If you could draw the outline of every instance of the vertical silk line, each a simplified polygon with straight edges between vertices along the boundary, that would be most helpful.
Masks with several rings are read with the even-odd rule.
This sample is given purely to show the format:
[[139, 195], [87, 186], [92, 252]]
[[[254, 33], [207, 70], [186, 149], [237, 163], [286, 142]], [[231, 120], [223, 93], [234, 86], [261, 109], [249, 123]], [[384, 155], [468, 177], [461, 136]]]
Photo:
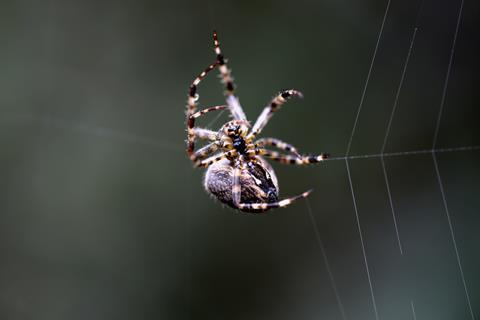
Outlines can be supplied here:
[[378, 314], [375, 297], [374, 295], [372, 282], [370, 273], [369, 266], [366, 254], [366, 251], [364, 243], [363, 234], [360, 222], [359, 217], [356, 199], [353, 187], [348, 160], [345, 159], [347, 174], [353, 201], [356, 220], [357, 227], [360, 238], [361, 245], [363, 257], [369, 285], [372, 302], [375, 316], [375, 319], [378, 320]]
[[378, 35], [367, 76], [358, 107], [355, 119], [347, 147], [347, 150], [345, 156], [345, 161], [348, 178], [355, 212], [356, 222], [360, 239], [365, 268], [366, 270], [369, 286], [375, 317], [376, 320], [379, 319], [371, 277], [365, 247], [359, 216], [355, 194], [352, 181], [348, 159], [353, 139], [357, 126], [359, 117], [364, 101], [369, 82], [375, 61], [379, 46], [379, 45], [383, 32], [390, 5], [391, 0], [388, 0]]
[[399, 84], [396, 93], [393, 106], [392, 109], [387, 126], [381, 150], [381, 154], [385, 154], [384, 153], [390, 132], [391, 128], [391, 123], [392, 125], [394, 115], [397, 108], [400, 94], [403, 84], [405, 78], [406, 72], [413, 47], [414, 42], [418, 29], [419, 28], [415, 27], [412, 35], [409, 48], [405, 62], [403, 68]]
[[416, 317], [416, 315], [414, 305], [413, 300], [411, 300], [411, 307], [413, 319], [414, 320], [418, 319]]
[[[215, 5], [212, 5], [212, 0], [207, 0], [206, 4], [207, 4], [208, 21], [210, 28], [210, 32], [211, 32], [218, 29], [218, 27], [214, 21], [215, 19], [214, 9]], [[221, 110], [215, 117], [215, 118], [210, 121], [205, 127], [205, 128], [210, 129], [220, 118], [223, 114], [224, 114], [225, 110]]]
[[418, 28], [415, 27], [412, 35], [409, 48], [405, 62], [403, 68], [400, 80], [397, 90], [389, 120], [387, 126], [383, 143], [381, 150], [381, 156], [380, 158], [384, 177], [391, 211], [396, 234], [397, 241], [399, 249], [401, 255], [403, 255], [403, 249], [402, 244], [400, 238], [396, 216], [391, 193], [390, 185], [385, 164], [384, 157], [384, 153], [390, 132], [391, 126], [396, 109], [398, 104], [400, 93], [402, 88], [406, 73], [414, 42]]
[[341, 315], [343, 320], [347, 320], [346, 314], [338, 292], [337, 286], [332, 273], [329, 261], [328, 260], [323, 242], [321, 239], [317, 224], [312, 211], [310, 203], [308, 197], [304, 200], [306, 200], [306, 204], [309, 216], [314, 229], [315, 235], [322, 254], [329, 277], [333, 291], [334, 291], [335, 297], [340, 310]]
[[458, 33], [463, 10], [464, 1], [462, 0], [460, 4], [454, 36], [453, 38], [449, 61], [442, 94], [433, 140], [432, 145], [432, 157], [435, 170], [444, 208], [449, 228], [457, 263], [465, 294], [467, 304], [472, 320], [476, 320], [472, 308], [468, 290], [459, 253], [454, 230], [445, 193], [443, 184], [438, 165], [436, 153], [434, 151], [437, 144], [440, 125], [444, 107], [453, 60]]
[[373, 68], [380, 42], [388, 12], [390, 5], [391, 0], [388, 1], [383, 18], [377, 39], [373, 55], [371, 61], [364, 87], [362, 93], [359, 105], [358, 107], [351, 134], [348, 142], [347, 149], [345, 156], [348, 157], [349, 155], [353, 138], [357, 125], [360, 113], [363, 106], [364, 100], [368, 86], [370, 78]]

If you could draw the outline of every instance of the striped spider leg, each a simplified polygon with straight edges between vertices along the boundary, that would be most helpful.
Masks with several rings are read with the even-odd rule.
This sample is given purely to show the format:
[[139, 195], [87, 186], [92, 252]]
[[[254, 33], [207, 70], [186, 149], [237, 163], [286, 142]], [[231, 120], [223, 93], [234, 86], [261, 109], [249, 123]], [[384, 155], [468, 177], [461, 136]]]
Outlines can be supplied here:
[[[237, 208], [242, 211], [257, 213], [264, 212], [271, 209], [285, 207], [289, 205], [295, 201], [300, 199], [305, 198], [310, 194], [312, 190], [309, 190], [299, 195], [271, 202], [249, 203], [242, 203], [241, 200], [242, 190], [242, 186], [241, 179], [244, 168], [240, 162], [236, 162], [234, 167], [233, 176], [232, 195], [233, 205]], [[275, 199], [278, 195], [278, 190], [275, 190]]]
[[231, 71], [227, 65], [227, 60], [222, 53], [218, 39], [218, 36], [216, 31], [213, 32], [214, 45], [214, 49], [217, 59], [219, 66], [220, 76], [225, 87], [225, 94], [227, 103], [230, 107], [231, 113], [234, 119], [241, 120], [247, 120], [246, 116], [240, 104], [239, 99], [235, 95], [235, 86], [231, 75]]
[[[303, 165], [315, 163], [322, 161], [328, 157], [325, 153], [318, 156], [303, 156], [299, 155], [294, 147], [277, 139], [272, 138], [260, 139], [260, 144], [277, 146], [282, 149], [294, 153], [294, 155], [283, 155], [276, 152], [257, 147], [253, 149], [247, 145], [246, 155], [251, 160], [235, 161], [234, 164], [232, 194], [233, 205], [237, 208], [242, 211], [257, 213], [264, 212], [271, 209], [285, 207], [297, 200], [307, 197], [313, 190], [308, 190], [299, 195], [279, 200], [278, 199], [278, 185], [274, 184], [275, 194], [275, 201], [267, 201], [256, 203], [242, 203], [241, 200], [243, 183], [241, 183], [242, 172], [245, 172], [245, 167], [244, 163], [255, 162], [259, 161], [258, 157], [262, 155], [285, 164], [290, 164]], [[250, 145], [258, 146], [258, 142]]]
[[215, 106], [204, 109], [193, 114], [189, 116], [187, 123], [187, 131], [193, 132], [195, 138], [197, 138], [212, 141], [212, 142], [198, 150], [194, 153], [189, 156], [192, 162], [196, 163], [201, 160], [218, 150], [219, 146], [219, 142], [217, 138], [217, 133], [208, 129], [198, 128], [195, 127], [195, 120], [200, 117], [210, 112], [214, 111], [223, 110], [228, 107], [224, 105], [219, 106]]
[[276, 97], [274, 97], [268, 106], [266, 106], [260, 115], [257, 119], [251, 131], [247, 137], [247, 140], [251, 141], [261, 132], [275, 112], [290, 98], [296, 96], [301, 98], [303, 97], [302, 93], [293, 89], [288, 90], [284, 90], [279, 93]]
[[234, 95], [234, 84], [230, 69], [227, 68], [226, 60], [222, 54], [217, 34], [214, 30], [213, 34], [214, 44], [214, 49], [216, 56], [216, 62], [210, 65], [194, 79], [189, 88], [187, 103], [187, 152], [190, 158], [205, 157], [215, 148], [212, 144], [211, 148], [203, 148], [202, 153], [194, 155], [195, 139], [196, 138], [194, 124], [196, 118], [211, 111], [220, 110], [226, 108], [218, 106], [206, 109], [201, 114], [195, 113], [197, 109], [197, 103], [199, 96], [197, 92], [198, 85], [206, 76], [209, 72], [218, 67], [219, 68], [221, 77], [226, 89], [225, 93], [230, 111], [234, 119], [242, 120], [246, 120], [246, 117], [238, 100]]
[[277, 152], [263, 149], [258, 152], [258, 154], [279, 162], [283, 164], [306, 165], [311, 164], [318, 163], [327, 159], [329, 155], [325, 153], [321, 153], [320, 155], [307, 155], [309, 156], [301, 155], [296, 155], [294, 156], [281, 154]]
[[260, 148], [266, 146], [270, 146], [278, 148], [278, 149], [286, 151], [300, 157], [300, 155], [297, 150], [294, 146], [279, 139], [273, 138], [262, 138], [255, 141], [255, 147]]
[[207, 74], [218, 66], [218, 62], [215, 62], [207, 67], [207, 68], [196, 77], [189, 87], [189, 89], [186, 109], [187, 135], [187, 153], [190, 158], [194, 151], [196, 134], [195, 133], [194, 126], [195, 118], [192, 118], [196, 111], [198, 105], [197, 103], [199, 96], [197, 93], [197, 88], [199, 84], [202, 80]]
[[[256, 148], [260, 147], [256, 152], [257, 155], [262, 155], [284, 164], [293, 164], [302, 165], [316, 163], [320, 162], [328, 158], [328, 154], [323, 153], [316, 156], [310, 156], [300, 155], [295, 147], [292, 145], [275, 138], [261, 138], [256, 141]], [[296, 90], [290, 89], [281, 91], [277, 96], [273, 98], [269, 105], [265, 107], [255, 123], [251, 131], [247, 137], [247, 141], [251, 141], [261, 132], [275, 112], [289, 99], [296, 96], [302, 98], [303, 98], [303, 94]], [[293, 155], [284, 155], [277, 152], [264, 149], [263, 146], [272, 146], [288, 152], [293, 153]]]
[[[204, 168], [208, 167], [212, 164], [226, 158], [232, 161], [238, 157], [238, 143], [244, 143], [243, 138], [235, 138], [245, 136], [250, 125], [246, 120], [231, 120], [222, 126], [220, 130], [216, 133], [212, 143], [209, 144], [197, 151], [190, 159], [195, 162], [195, 166], [204, 167]], [[226, 108], [226, 106], [215, 106], [199, 112], [190, 118], [198, 117], [212, 111], [221, 110]], [[219, 149], [223, 149], [218, 153], [206, 159], [203, 159]], [[245, 148], [254, 149], [254, 144], [244, 145]]]
[[208, 158], [204, 160], [200, 161], [196, 163], [196, 166], [204, 168], [207, 168], [212, 165], [224, 159], [227, 159], [232, 162], [235, 157], [238, 157], [238, 153], [235, 149], [224, 152], [220, 153], [219, 153]]

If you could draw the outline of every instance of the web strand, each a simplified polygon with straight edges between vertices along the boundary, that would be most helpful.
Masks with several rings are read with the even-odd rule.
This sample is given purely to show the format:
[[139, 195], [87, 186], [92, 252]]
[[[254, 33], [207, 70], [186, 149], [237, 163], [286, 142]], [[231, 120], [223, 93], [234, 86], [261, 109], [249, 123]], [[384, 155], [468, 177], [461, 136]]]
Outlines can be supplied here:
[[471, 304], [469, 294], [466, 283], [458, 249], [451, 219], [449, 210], [441, 177], [438, 166], [437, 160], [435, 155], [433, 153], [432, 157], [433, 157], [434, 166], [440, 191], [441, 193], [442, 201], [447, 219], [451, 237], [458, 266], [463, 286], [465, 293], [467, 303], [471, 317], [474, 320], [475, 318]]
[[[125, 142], [138, 144], [143, 146], [174, 151], [184, 152], [183, 146], [178, 145], [141, 135], [112, 129], [107, 127], [90, 125], [90, 124], [71, 122], [63, 119], [50, 116], [41, 116], [29, 113], [5, 112], [11, 117], [2, 117], [1, 121], [10, 121], [16, 118], [28, 119], [40, 122], [43, 125], [60, 129], [65, 129], [80, 133], [109, 138]], [[471, 145], [469, 146], [462, 146], [432, 149], [427, 149], [393, 152], [385, 153], [353, 155], [347, 156], [329, 157], [322, 162], [345, 160], [346, 159], [350, 160], [388, 157], [395, 157], [417, 155], [423, 154], [473, 151], [480, 150], [480, 145]]]
[[381, 159], [382, 170], [383, 172], [388, 198], [392, 216], [394, 226], [396, 235], [397, 242], [399, 249], [401, 255], [403, 255], [403, 251], [402, 242], [401, 243], [399, 232], [395, 210], [392, 197], [389, 181], [385, 164], [384, 158], [383, 156], [379, 159]]
[[350, 152], [351, 146], [356, 129], [360, 113], [363, 106], [364, 101], [369, 82], [370, 78], [373, 68], [380, 42], [383, 32], [385, 23], [388, 13], [390, 5], [391, 0], [388, 1], [383, 18], [377, 39], [373, 55], [371, 61], [364, 87], [362, 93], [359, 105], [357, 111], [350, 137], [348, 143], [347, 147], [346, 156], [348, 156]]
[[447, 71], [443, 88], [439, 112], [437, 118], [435, 130], [432, 145], [432, 149], [435, 149], [437, 142], [439, 130], [445, 102], [448, 85], [450, 77], [451, 69], [453, 62], [454, 55], [457, 38], [461, 19], [463, 8], [463, 0], [461, 0], [458, 17], [457, 20], [456, 27], [452, 43]]
[[359, 104], [357, 110], [354, 123], [348, 143], [346, 153], [344, 158], [353, 202], [355, 212], [356, 222], [360, 239], [365, 268], [366, 270], [369, 286], [375, 316], [375, 320], [379, 319], [371, 277], [365, 247], [359, 216], [356, 199], [350, 172], [349, 161], [349, 157], [353, 139], [357, 126], [360, 113], [361, 112], [369, 82], [373, 68], [383, 32], [391, 1], [388, 0], [383, 17], [372, 58]]
[[368, 262], [366, 254], [366, 251], [364, 243], [363, 234], [360, 222], [356, 199], [353, 187], [348, 160], [349, 159], [345, 159], [347, 174], [353, 201], [356, 220], [358, 231], [360, 238], [361, 245], [364, 261], [366, 271], [370, 290], [371, 297], [374, 309], [375, 319], [378, 320], [378, 314], [373, 288]]
[[33, 113], [9, 112], [1, 112], [6, 115], [7, 113], [8, 117], [2, 117], [1, 121], [10, 121], [15, 118], [32, 120], [37, 122], [43, 126], [61, 129], [83, 134], [91, 135], [144, 146], [172, 151], [184, 151], [184, 148], [179, 145], [145, 136], [113, 129], [107, 127], [92, 125], [84, 123], [77, 123], [53, 116], [45, 115], [41, 115]]
[[391, 113], [389, 119], [383, 143], [381, 150], [381, 156], [380, 158], [384, 177], [391, 211], [396, 234], [397, 241], [399, 249], [401, 255], [403, 255], [403, 249], [402, 244], [400, 238], [396, 216], [391, 193], [390, 186], [385, 163], [384, 158], [384, 153], [394, 116], [398, 103], [401, 90], [402, 89], [405, 76], [412, 50], [414, 42], [418, 28], [415, 27], [412, 35], [409, 48], [405, 62], [403, 68], [400, 80], [396, 93]]
[[350, 160], [361, 159], [368, 159], [386, 157], [394, 157], [415, 155], [426, 154], [430, 154], [434, 153], [434, 154], [451, 152], [470, 151], [480, 150], [480, 145], [470, 145], [472, 146], [467, 146], [453, 147], [433, 149], [426, 149], [406, 151], [373, 154], [354, 155], [350, 156], [333, 157], [323, 160], [326, 161]]
[[391, 124], [392, 124], [396, 109], [397, 109], [400, 94], [403, 84], [405, 78], [406, 72], [413, 47], [413, 46], [418, 28], [415, 27], [412, 35], [409, 48], [402, 72], [398, 88], [397, 89], [392, 109], [387, 126], [381, 150], [381, 154], [383, 154], [385, 150], [389, 136], [391, 128]]
[[343, 320], [347, 320], [345, 311], [339, 295], [336, 283], [331, 270], [330, 264], [328, 260], [323, 242], [321, 239], [320, 235], [316, 221], [312, 212], [311, 206], [308, 198], [306, 198], [306, 204], [309, 216], [314, 229], [315, 235], [323, 257], [327, 271], [336, 300], [340, 310], [341, 315]]
[[218, 113], [215, 118], [210, 121], [205, 128], [210, 129], [219, 119], [221, 117], [225, 111], [225, 109], [218, 112]]
[[413, 318], [411, 319], [415, 320], [417, 319], [416, 316], [416, 314], [413, 301], [412, 299], [410, 302], [411, 305], [412, 315]]
[[[472, 320], [475, 320], [475, 318], [471, 304], [469, 293], [467, 287], [459, 252], [458, 249], [454, 230], [445, 193], [442, 179], [440, 173], [437, 160], [436, 153], [432, 151], [432, 157], [438, 183], [447, 220], [457, 262], [463, 286], [468, 307]], [[452, 43], [447, 71], [443, 88], [442, 96], [435, 129], [432, 145], [432, 150], [435, 149], [437, 143], [440, 125], [444, 107], [453, 61], [458, 33], [462, 15], [464, 1], [462, 0], [460, 4], [456, 26], [456, 27]]]

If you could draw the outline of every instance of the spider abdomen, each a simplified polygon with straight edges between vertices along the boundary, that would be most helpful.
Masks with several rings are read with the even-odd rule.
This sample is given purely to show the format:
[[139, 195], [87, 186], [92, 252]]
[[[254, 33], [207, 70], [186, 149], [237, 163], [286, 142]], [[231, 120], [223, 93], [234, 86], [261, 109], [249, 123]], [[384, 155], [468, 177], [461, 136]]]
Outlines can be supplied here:
[[[249, 204], [252, 203], [273, 203], [278, 201], [279, 192], [278, 181], [272, 168], [265, 160], [261, 159], [256, 162], [250, 162], [242, 170], [240, 178], [241, 194], [241, 203]], [[219, 200], [233, 208], [238, 208], [233, 202], [232, 196], [233, 178], [233, 168], [227, 159], [213, 164], [209, 167], [205, 175], [204, 183], [205, 189]], [[250, 210], [246, 209], [242, 211], [258, 212], [258, 210]]]

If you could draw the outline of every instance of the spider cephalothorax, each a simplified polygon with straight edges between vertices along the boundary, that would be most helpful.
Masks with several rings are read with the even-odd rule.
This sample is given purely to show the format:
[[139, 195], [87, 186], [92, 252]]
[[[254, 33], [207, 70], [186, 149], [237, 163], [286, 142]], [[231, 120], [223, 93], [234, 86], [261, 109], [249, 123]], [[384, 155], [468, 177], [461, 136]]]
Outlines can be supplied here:
[[[285, 164], [305, 165], [312, 163], [317, 163], [327, 158], [327, 154], [321, 154], [317, 156], [304, 156], [299, 154], [296, 148], [289, 144], [274, 138], [266, 138], [255, 140], [275, 112], [290, 98], [295, 96], [302, 97], [300, 92], [292, 89], [281, 91], [262, 112], [252, 127], [248, 121], [238, 100], [234, 94], [234, 86], [230, 71], [221, 52], [216, 32], [213, 33], [216, 57], [216, 61], [204, 70], [193, 82], [190, 86], [187, 103], [187, 153], [195, 166], [207, 168], [204, 183], [206, 190], [222, 202], [236, 209], [247, 212], [262, 212], [272, 208], [283, 207], [300, 198], [308, 197], [309, 191], [290, 198], [279, 200], [278, 180], [271, 166], [263, 157], [267, 157]], [[206, 108], [197, 112], [197, 103], [198, 99], [197, 86], [208, 72], [218, 67], [225, 89], [227, 104]], [[233, 119], [222, 126], [218, 132], [194, 126], [197, 118], [213, 111], [223, 110], [229, 108]], [[210, 141], [205, 146], [194, 152], [196, 139]], [[288, 153], [283, 154], [265, 149], [266, 146], [275, 147]]]

